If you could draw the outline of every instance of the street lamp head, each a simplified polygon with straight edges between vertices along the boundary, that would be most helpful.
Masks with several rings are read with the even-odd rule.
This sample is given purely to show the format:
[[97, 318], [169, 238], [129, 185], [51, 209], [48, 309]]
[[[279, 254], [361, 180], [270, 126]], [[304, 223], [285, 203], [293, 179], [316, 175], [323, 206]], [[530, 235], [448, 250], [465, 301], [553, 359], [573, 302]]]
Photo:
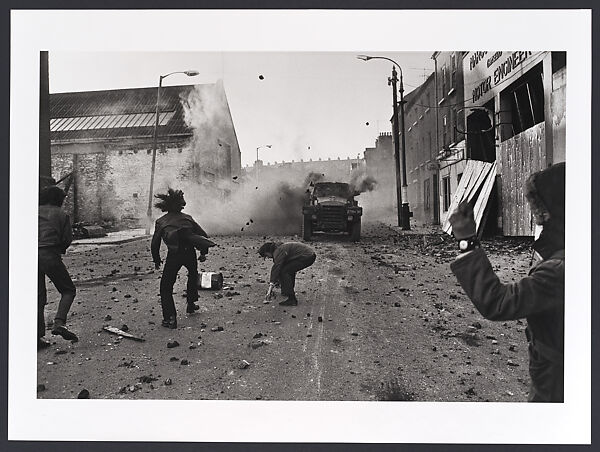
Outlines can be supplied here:
[[360, 54], [362, 55], [357, 55], [356, 58], [362, 60], [367, 61], [371, 59], [373, 57], [371, 57], [367, 55], [364, 55]]
[[186, 70], [188, 71], [184, 71], [184, 75], [185, 74], [188, 76], [195, 76], [199, 75], [199, 71], [193, 70]]

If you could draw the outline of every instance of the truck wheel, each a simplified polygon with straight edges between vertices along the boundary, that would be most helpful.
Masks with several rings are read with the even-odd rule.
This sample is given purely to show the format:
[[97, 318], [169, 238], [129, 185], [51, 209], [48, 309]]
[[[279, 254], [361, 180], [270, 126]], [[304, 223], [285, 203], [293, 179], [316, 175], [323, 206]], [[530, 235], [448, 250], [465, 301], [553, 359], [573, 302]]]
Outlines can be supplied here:
[[312, 225], [311, 218], [308, 216], [304, 216], [302, 226], [302, 236], [303, 240], [308, 241], [311, 239], [312, 231]]
[[361, 230], [361, 222], [359, 221], [352, 224], [350, 234], [350, 238], [352, 241], [357, 242], [360, 240]]

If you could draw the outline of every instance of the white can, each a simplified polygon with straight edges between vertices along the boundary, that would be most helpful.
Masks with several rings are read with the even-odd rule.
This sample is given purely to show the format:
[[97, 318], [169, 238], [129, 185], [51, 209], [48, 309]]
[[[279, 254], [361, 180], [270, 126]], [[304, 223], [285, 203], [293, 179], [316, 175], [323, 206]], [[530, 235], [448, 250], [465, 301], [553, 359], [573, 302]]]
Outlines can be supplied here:
[[223, 277], [222, 273], [212, 272], [201, 272], [199, 276], [200, 276], [199, 281], [199, 289], [222, 289], [223, 285]]

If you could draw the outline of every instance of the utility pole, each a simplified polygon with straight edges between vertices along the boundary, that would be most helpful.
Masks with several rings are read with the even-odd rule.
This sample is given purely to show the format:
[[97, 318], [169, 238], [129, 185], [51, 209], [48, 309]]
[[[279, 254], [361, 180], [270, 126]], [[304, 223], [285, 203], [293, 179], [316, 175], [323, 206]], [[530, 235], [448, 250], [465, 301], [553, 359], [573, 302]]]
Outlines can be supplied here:
[[[406, 132], [405, 124], [404, 105], [405, 103], [403, 94], [404, 92], [402, 76], [400, 79], [400, 105], [402, 128], [402, 199], [405, 201], [402, 203], [401, 214], [402, 224], [401, 226], [403, 230], [410, 230], [410, 219], [411, 213], [409, 208], [407, 186], [406, 163], [405, 130]], [[394, 98], [395, 96], [395, 89], [394, 91]], [[395, 73], [395, 66], [394, 71]]]
[[49, 92], [48, 55], [48, 51], [40, 51], [40, 86], [39, 103], [40, 107], [39, 112], [39, 177], [40, 189], [48, 185], [54, 184], [55, 182], [51, 174], [51, 155], [50, 132]]
[[[392, 77], [388, 79], [388, 85], [391, 84], [393, 91], [393, 118], [392, 122], [393, 128], [393, 140], [394, 146], [395, 168], [397, 203], [397, 218], [398, 226], [402, 227], [403, 223], [402, 218], [402, 196], [400, 176], [400, 162], [399, 139], [398, 109], [397, 94], [397, 82], [398, 80], [395, 66], [393, 66], [392, 73]], [[402, 138], [404, 142], [404, 133]]]

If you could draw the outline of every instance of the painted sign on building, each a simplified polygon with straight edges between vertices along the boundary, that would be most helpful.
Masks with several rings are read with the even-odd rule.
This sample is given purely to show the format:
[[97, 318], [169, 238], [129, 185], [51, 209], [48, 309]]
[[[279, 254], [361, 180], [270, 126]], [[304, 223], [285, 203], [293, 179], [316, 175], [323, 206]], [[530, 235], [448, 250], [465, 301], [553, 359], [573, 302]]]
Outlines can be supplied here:
[[465, 106], [482, 106], [497, 94], [542, 60], [544, 52], [518, 51], [476, 51], [467, 53], [463, 60], [464, 88]]

